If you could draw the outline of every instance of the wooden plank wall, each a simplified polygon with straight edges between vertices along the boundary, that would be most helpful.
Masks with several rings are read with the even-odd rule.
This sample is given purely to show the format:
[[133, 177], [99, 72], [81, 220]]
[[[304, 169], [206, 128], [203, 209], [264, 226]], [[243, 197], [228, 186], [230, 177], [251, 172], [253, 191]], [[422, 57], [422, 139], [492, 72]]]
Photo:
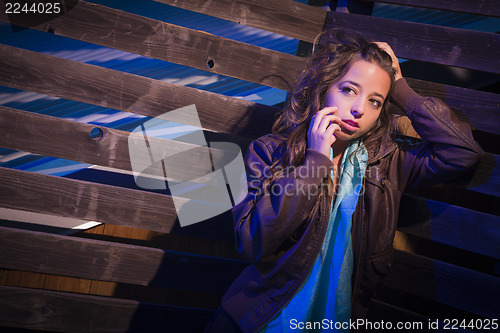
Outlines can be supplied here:
[[[70, 236], [0, 227], [0, 327], [73, 332], [156, 332], [168, 327], [171, 331], [198, 332], [206, 325], [226, 288], [245, 266], [233, 248], [231, 215], [226, 213], [199, 224], [183, 228], [179, 227], [171, 196], [97, 183], [0, 168], [0, 208], [20, 210], [32, 213], [102, 222], [98, 227]], [[369, 317], [374, 321], [429, 321], [450, 319], [485, 320], [499, 317], [500, 279], [499, 152], [494, 148], [488, 151], [476, 172], [456, 181], [405, 195], [401, 209], [395, 262], [387, 280], [380, 287]], [[246, 101], [0, 44], [0, 85], [153, 117], [195, 103], [205, 132], [212, 135], [223, 134], [244, 149], [252, 139], [269, 132], [277, 108]], [[63, 1], [67, 14], [52, 18], [42, 17], [36, 24], [22, 16], [7, 16], [3, 7], [0, 16], [2, 21], [67, 37], [172, 62], [286, 90], [290, 89], [304, 63], [304, 59], [83, 1]], [[353, 28], [374, 39], [388, 41], [403, 58], [500, 74], [500, 35], [384, 19], [354, 13], [353, 0], [342, 11], [327, 11], [288, 0], [275, 1], [215, 0], [157, 0], [164, 3], [311, 42], [324, 29], [335, 27]], [[106, 127], [85, 124], [0, 106], [0, 147], [131, 171], [127, 142], [129, 133]], [[408, 78], [410, 85], [419, 93], [444, 99], [461, 118], [470, 122], [483, 147], [496, 147], [489, 142], [497, 139], [500, 110], [500, 94], [463, 88]], [[421, 1], [403, 0], [386, 2], [492, 16], [500, 16], [492, 1], [470, 2], [465, 0]], [[89, 135], [97, 126], [101, 135], [98, 139]], [[223, 151], [211, 148], [211, 154], [222, 155]], [[477, 331], [471, 325], [461, 331]], [[366, 9], [372, 1], [360, 3]]]

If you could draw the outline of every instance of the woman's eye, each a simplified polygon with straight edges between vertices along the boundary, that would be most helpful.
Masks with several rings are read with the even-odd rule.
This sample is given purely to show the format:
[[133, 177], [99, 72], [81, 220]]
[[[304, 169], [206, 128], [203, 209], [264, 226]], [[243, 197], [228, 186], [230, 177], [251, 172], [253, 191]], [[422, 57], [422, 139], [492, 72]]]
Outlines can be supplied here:
[[381, 107], [382, 103], [379, 101], [375, 99], [371, 99], [373, 100], [370, 100], [370, 102], [374, 107], [378, 109], [379, 108]]
[[349, 87], [344, 87], [340, 89], [342, 90], [341, 91], [346, 94], [354, 94], [355, 92], [355, 90], [353, 88]]

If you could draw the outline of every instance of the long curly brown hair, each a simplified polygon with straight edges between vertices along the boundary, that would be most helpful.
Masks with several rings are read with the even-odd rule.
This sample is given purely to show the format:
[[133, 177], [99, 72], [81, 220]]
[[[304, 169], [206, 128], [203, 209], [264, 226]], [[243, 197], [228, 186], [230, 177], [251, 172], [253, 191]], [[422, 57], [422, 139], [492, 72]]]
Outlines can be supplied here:
[[[336, 29], [322, 35], [323, 40], [326, 35], [328, 42], [320, 45], [318, 49], [309, 59], [299, 79], [295, 88], [290, 95], [286, 105], [273, 125], [273, 134], [284, 140], [281, 157], [276, 163], [285, 166], [299, 166], [304, 160], [307, 147], [307, 133], [311, 119], [318, 111], [324, 108], [326, 94], [330, 87], [343, 77], [347, 73], [354, 62], [361, 59], [378, 65], [389, 74], [391, 81], [391, 91], [395, 75], [392, 65], [391, 57], [374, 43], [352, 32]], [[365, 146], [372, 156], [378, 152], [383, 141], [391, 131], [392, 117], [389, 111], [388, 102], [389, 98], [386, 98], [379, 117], [374, 127], [361, 138]]]

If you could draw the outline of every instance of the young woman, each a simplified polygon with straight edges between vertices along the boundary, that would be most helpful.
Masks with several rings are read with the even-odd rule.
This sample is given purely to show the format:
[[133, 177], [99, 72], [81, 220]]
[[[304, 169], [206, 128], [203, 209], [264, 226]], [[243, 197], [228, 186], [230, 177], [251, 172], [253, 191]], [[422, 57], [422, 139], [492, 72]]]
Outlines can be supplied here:
[[[477, 164], [483, 152], [473, 139], [469, 125], [457, 120], [448, 107], [440, 100], [418, 96], [402, 78], [398, 62], [391, 48], [386, 43], [371, 43], [360, 37], [337, 30], [335, 41], [322, 46], [310, 59], [287, 106], [274, 124], [273, 133], [255, 140], [249, 147], [246, 158], [248, 185], [248, 196], [233, 209], [236, 242], [239, 252], [251, 263], [234, 282], [224, 296], [220, 307], [206, 331], [213, 332], [227, 332], [348, 331], [354, 321], [365, 316], [377, 283], [390, 269], [400, 198], [406, 189], [445, 181], [462, 174]], [[404, 111], [423, 141], [398, 140], [392, 129], [393, 117], [389, 110], [390, 102]]]

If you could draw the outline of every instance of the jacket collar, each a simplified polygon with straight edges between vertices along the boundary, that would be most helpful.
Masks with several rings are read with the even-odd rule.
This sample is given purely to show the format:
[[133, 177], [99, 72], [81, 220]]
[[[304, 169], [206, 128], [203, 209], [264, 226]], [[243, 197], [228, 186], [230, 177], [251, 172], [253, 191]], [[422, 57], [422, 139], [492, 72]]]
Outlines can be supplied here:
[[381, 146], [379, 150], [372, 149], [368, 151], [369, 157], [369, 159], [368, 164], [372, 164], [378, 161], [386, 156], [396, 148], [396, 143], [392, 137], [390, 133], [382, 142]]

